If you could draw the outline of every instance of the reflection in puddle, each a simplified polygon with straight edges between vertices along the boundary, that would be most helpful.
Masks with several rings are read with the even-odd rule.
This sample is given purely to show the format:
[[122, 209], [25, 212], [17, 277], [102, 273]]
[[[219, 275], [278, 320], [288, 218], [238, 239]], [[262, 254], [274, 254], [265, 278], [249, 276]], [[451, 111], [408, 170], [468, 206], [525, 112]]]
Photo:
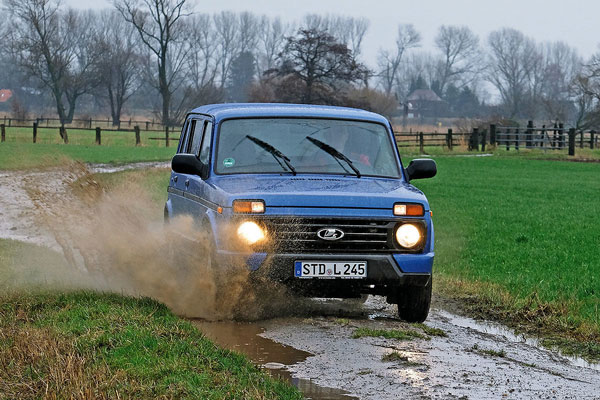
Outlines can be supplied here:
[[280, 344], [260, 336], [264, 329], [256, 323], [220, 322], [193, 321], [196, 326], [211, 340], [222, 347], [242, 353], [249, 357], [253, 362], [262, 366], [273, 376], [287, 381], [299, 388], [307, 399], [322, 400], [347, 400], [356, 398], [348, 396], [347, 392], [337, 389], [322, 387], [315, 384], [309, 380], [296, 378], [287, 370], [287, 366], [303, 361], [312, 354]]
[[[525, 343], [533, 347], [539, 348], [543, 348], [538, 339], [522, 335], [518, 335], [512, 330], [502, 325], [491, 322], [479, 321], [473, 320], [473, 319], [452, 314], [442, 310], [437, 310], [437, 313], [454, 325], [466, 328], [470, 328], [481, 332], [505, 337], [508, 340], [515, 343]], [[593, 369], [600, 371], [600, 363], [590, 363], [580, 357], [569, 356], [562, 354], [560, 355], [569, 360], [573, 365]]]

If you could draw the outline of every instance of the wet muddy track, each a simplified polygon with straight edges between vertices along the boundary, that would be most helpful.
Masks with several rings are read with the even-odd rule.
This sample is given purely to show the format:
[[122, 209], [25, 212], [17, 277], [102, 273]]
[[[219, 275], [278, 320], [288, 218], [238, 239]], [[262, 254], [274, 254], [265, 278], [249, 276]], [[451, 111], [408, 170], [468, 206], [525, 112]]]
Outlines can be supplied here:
[[[407, 324], [396, 319], [394, 306], [387, 305], [382, 297], [371, 296], [363, 307], [338, 300], [317, 301], [320, 307], [312, 308], [308, 315], [291, 318], [282, 318], [252, 323], [219, 322], [215, 323], [195, 321], [202, 331], [223, 346], [246, 354], [257, 363], [269, 368], [277, 368], [276, 374], [299, 386], [310, 399], [342, 399], [346, 398], [377, 399], [419, 398], [428, 399], [500, 399], [600, 399], [600, 367], [587, 364], [584, 360], [567, 358], [538, 346], [535, 340], [515, 335], [508, 329], [500, 325], [458, 316], [438, 308], [433, 309], [425, 325], [445, 332], [446, 337], [425, 335], [423, 339], [402, 340], [377, 337], [352, 338], [353, 334], [358, 328], [409, 330], [421, 332], [419, 326]], [[391, 361], [381, 360], [390, 353], [398, 353]], [[264, 338], [256, 340], [252, 336]]]
[[[395, 307], [387, 304], [382, 297], [370, 296], [364, 305], [336, 300], [315, 300], [312, 306], [288, 313], [281, 314], [279, 318], [255, 322], [210, 322], [194, 321], [204, 333], [221, 345], [244, 353], [271, 372], [297, 385], [308, 398], [319, 399], [359, 398], [364, 399], [428, 398], [513, 399], [545, 398], [568, 399], [600, 399], [600, 368], [578, 360], [568, 359], [555, 352], [542, 348], [533, 340], [516, 336], [507, 329], [493, 323], [479, 322], [444, 311], [444, 304], [438, 301], [426, 322], [427, 326], [445, 331], [446, 337], [425, 335], [419, 327], [397, 320]], [[39, 190], [59, 193], [63, 190], [64, 172], [57, 169], [43, 172], [0, 171], [0, 194], [3, 200], [0, 209], [0, 237], [26, 241], [54, 248], [58, 247], [51, 234], [36, 223], [36, 209], [25, 186], [37, 181]], [[387, 339], [380, 337], [352, 338], [358, 328], [410, 330], [421, 332], [425, 338], [413, 338], [409, 340]], [[130, 167], [94, 166], [94, 172], [112, 172]], [[165, 167], [164, 163], [133, 165], [138, 168]], [[398, 354], [390, 361], [382, 361], [383, 357], [393, 352]]]

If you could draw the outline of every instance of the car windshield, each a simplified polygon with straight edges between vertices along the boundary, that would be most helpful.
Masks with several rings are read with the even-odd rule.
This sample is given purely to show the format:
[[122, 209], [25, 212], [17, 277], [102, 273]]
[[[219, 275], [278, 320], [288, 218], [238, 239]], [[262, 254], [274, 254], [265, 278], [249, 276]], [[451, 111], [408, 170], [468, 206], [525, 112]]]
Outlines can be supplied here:
[[366, 175], [399, 178], [400, 174], [393, 147], [387, 130], [382, 124], [367, 122], [329, 119], [291, 118], [254, 118], [250, 119], [234, 119], [225, 121], [220, 124], [215, 165], [215, 171], [219, 174], [260, 173], [290, 173], [340, 174], [359, 176]]

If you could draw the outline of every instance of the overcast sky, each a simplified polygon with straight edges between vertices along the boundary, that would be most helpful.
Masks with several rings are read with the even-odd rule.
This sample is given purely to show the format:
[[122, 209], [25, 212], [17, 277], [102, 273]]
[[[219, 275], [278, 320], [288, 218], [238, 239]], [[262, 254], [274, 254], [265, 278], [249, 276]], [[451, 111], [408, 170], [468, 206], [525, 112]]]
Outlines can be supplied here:
[[[304, 14], [311, 13], [325, 14], [330, 13], [356, 17], [367, 17], [371, 24], [363, 45], [363, 58], [370, 66], [374, 66], [379, 48], [393, 48], [398, 23], [412, 23], [423, 36], [423, 49], [433, 50], [433, 41], [439, 25], [466, 25], [480, 36], [480, 40], [485, 41], [490, 32], [502, 27], [512, 27], [520, 30], [538, 41], [564, 41], [577, 48], [582, 56], [587, 57], [597, 51], [600, 40], [600, 32], [597, 27], [600, 14], [600, 0], [411, 0], [303, 0], [292, 2], [284, 0], [220, 0], [216, 1], [196, 0], [196, 11], [211, 13], [227, 10], [238, 11], [249, 11], [270, 16], [279, 16], [286, 20], [299, 20]], [[98, 9], [112, 6], [108, 0], [63, 0], [66, 5], [78, 8], [91, 8]]]

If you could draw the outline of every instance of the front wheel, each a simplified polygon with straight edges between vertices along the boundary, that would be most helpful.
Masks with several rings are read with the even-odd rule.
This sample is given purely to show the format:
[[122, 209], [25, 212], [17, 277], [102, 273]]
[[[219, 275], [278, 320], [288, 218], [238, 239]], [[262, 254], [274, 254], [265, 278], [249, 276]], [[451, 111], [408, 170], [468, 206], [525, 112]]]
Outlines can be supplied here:
[[432, 290], [432, 278], [430, 278], [428, 283], [424, 286], [409, 286], [398, 288], [397, 298], [398, 310], [398, 314], [399, 318], [408, 322], [422, 322], [427, 318], [431, 302]]

